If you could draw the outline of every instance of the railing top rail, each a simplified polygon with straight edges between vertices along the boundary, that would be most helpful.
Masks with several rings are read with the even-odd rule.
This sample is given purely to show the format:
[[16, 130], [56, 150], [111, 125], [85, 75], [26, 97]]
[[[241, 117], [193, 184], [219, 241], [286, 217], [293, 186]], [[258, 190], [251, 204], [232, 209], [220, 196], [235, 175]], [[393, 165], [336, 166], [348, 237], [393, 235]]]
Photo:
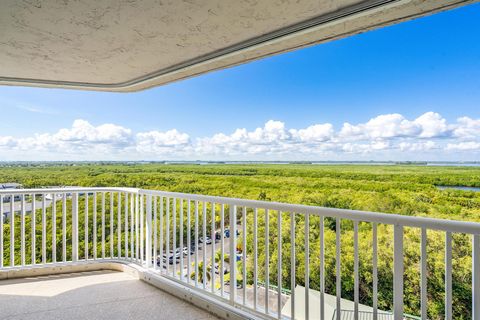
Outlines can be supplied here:
[[140, 189], [136, 188], [114, 187], [56, 187], [52, 188], [42, 188], [20, 189], [0, 189], [0, 195], [8, 195], [31, 194], [42, 194], [59, 193], [82, 192], [89, 192], [87, 191], [96, 192], [127, 192], [138, 193]]
[[338, 218], [365, 222], [405, 226], [410, 227], [424, 228], [459, 233], [463, 233], [480, 235], [480, 223], [433, 218], [411, 216], [354, 210], [341, 209], [304, 205], [293, 204], [223, 197], [154, 190], [148, 190], [133, 188], [111, 187], [106, 188], [102, 187], [67, 187], [65, 188], [14, 189], [0, 190], [0, 195], [37, 194], [78, 192], [126, 192], [184, 199], [186, 200], [212, 202], [229, 205], [242, 206], [242, 207], [275, 210], [286, 212], [294, 212], [300, 214], [309, 214], [318, 216]]
[[451, 232], [456, 233], [464, 233], [480, 235], [480, 223], [433, 218], [411, 216], [355, 210], [330, 208], [324, 207], [284, 203], [221, 197], [192, 194], [151, 190], [140, 190], [141, 193], [169, 197], [173, 197], [201, 201], [212, 202], [254, 208], [274, 210], [285, 212], [293, 212], [301, 214], [307, 214], [326, 217], [340, 218], [357, 221], [385, 224], [398, 225], [410, 227], [424, 228]]

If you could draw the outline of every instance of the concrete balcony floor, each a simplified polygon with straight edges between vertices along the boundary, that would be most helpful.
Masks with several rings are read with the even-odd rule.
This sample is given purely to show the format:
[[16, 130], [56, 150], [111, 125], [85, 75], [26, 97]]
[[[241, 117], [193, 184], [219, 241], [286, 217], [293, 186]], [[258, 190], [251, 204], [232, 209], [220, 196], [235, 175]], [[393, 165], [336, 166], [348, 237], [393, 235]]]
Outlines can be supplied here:
[[39, 277], [4, 280], [0, 281], [0, 319], [14, 320], [19, 319], [113, 319], [117, 320], [128, 319], [173, 319], [177, 320], [188, 319], [217, 319], [216, 317], [188, 303], [135, 278], [127, 273], [112, 271], [92, 271]]

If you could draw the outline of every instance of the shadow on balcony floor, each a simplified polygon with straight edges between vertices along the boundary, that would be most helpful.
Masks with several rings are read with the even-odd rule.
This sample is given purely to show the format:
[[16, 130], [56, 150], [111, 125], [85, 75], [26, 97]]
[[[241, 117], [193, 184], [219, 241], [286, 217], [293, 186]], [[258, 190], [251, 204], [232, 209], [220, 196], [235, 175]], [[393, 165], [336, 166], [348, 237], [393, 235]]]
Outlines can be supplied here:
[[128, 319], [173, 319], [177, 320], [188, 319], [217, 319], [216, 317], [146, 283], [137, 279], [126, 273], [110, 271], [97, 271], [40, 277], [8, 280], [0, 281], [0, 319], [101, 319], [113, 319], [117, 320]]

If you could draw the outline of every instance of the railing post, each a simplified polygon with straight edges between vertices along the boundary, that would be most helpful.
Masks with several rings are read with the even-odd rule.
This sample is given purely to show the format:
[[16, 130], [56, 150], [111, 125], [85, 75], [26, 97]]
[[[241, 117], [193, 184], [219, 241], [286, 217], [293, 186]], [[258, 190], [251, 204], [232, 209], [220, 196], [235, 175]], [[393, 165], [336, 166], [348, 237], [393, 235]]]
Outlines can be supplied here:
[[480, 235], [473, 235], [472, 246], [472, 320], [480, 320]]
[[236, 205], [229, 205], [229, 211], [230, 239], [230, 259], [229, 257], [230, 263], [230, 301], [232, 305], [235, 303], [235, 295], [237, 283], [236, 278]]
[[445, 243], [445, 316], [444, 320], [453, 320], [452, 313], [452, 236], [450, 232], [446, 232]]
[[72, 260], [73, 262], [78, 261], [78, 193], [74, 192], [72, 195]]
[[404, 271], [403, 258], [403, 226], [399, 225], [395, 225], [394, 228], [394, 279], [393, 283], [394, 291], [394, 320], [403, 320], [403, 275]]
[[152, 266], [152, 197], [151, 195], [147, 195], [146, 202], [146, 231], [145, 229], [146, 237], [146, 264], [147, 268]]
[[15, 264], [15, 238], [14, 234], [15, 230], [15, 214], [14, 199], [15, 195], [13, 193], [10, 197], [10, 217], [9, 221], [10, 225], [10, 265], [8, 266], [13, 267]]

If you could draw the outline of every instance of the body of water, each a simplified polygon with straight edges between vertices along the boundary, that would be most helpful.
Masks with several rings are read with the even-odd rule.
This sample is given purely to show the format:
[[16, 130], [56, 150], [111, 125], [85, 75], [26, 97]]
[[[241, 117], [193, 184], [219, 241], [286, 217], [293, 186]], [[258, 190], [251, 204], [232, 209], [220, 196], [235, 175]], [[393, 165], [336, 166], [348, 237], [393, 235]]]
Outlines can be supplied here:
[[438, 189], [445, 190], [452, 189], [465, 191], [469, 191], [480, 192], [480, 187], [476, 187], [458, 186], [437, 186]]

